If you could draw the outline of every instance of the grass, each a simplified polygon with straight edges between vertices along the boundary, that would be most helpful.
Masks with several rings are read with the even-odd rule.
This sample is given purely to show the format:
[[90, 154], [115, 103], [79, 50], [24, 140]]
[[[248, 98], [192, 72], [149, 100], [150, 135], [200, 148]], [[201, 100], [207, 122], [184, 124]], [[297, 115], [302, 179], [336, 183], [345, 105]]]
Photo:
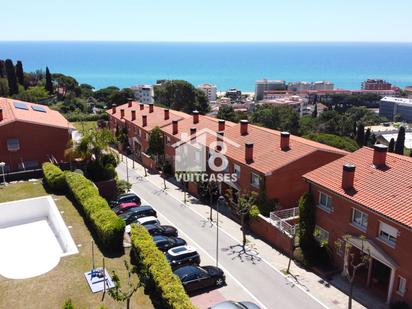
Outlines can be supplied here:
[[[83, 220], [74, 206], [64, 195], [53, 195], [53, 196], [67, 226], [72, 226], [69, 230], [76, 244], [80, 245], [78, 254], [61, 258], [60, 263], [51, 271], [38, 277], [20, 280], [11, 280], [0, 276], [0, 308], [61, 308], [66, 299], [71, 299], [76, 308], [97, 308], [103, 304], [109, 309], [125, 308], [125, 303], [115, 302], [106, 294], [102, 300], [102, 293], [92, 294], [86, 282], [83, 273], [91, 269], [92, 265], [91, 256], [91, 245], [92, 237]], [[0, 202], [10, 201], [41, 196], [49, 194], [39, 180], [34, 182], [23, 182], [9, 185], [5, 187], [0, 186]], [[128, 250], [122, 257], [105, 257], [106, 267], [110, 274], [114, 269], [121, 279], [122, 286], [127, 286], [127, 275], [124, 265], [124, 260], [130, 261]], [[153, 309], [150, 299], [140, 288], [133, 297], [131, 303], [131, 308], [148, 309]], [[97, 266], [102, 266], [103, 253], [95, 245], [95, 259]], [[27, 259], [30, 259], [30, 252], [27, 252]], [[137, 281], [137, 275], [132, 278]]]
[[78, 122], [74, 122], [72, 123], [75, 128], [80, 132], [87, 131], [91, 129], [95, 129], [97, 124], [97, 122], [95, 121], [80, 121]]

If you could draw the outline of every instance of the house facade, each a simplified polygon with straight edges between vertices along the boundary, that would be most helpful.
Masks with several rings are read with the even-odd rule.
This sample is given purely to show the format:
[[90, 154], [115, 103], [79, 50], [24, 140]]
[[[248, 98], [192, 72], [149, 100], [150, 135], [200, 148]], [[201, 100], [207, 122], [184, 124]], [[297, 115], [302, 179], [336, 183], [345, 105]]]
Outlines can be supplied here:
[[330, 248], [334, 262], [344, 272], [350, 272], [352, 263], [356, 264], [366, 257], [367, 261], [365, 267], [359, 268], [356, 278], [357, 282], [367, 288], [372, 293], [388, 303], [402, 301], [412, 305], [412, 251], [409, 246], [412, 240], [412, 159], [405, 156], [387, 153], [387, 147], [383, 145], [375, 145], [374, 149], [365, 147], [340, 159], [304, 175], [316, 204], [316, 227], [318, 237], [327, 242]]
[[65, 151], [71, 138], [71, 134], [74, 128], [61, 114], [43, 105], [30, 103], [6, 98], [0, 98], [0, 161], [5, 163], [5, 172], [12, 172], [28, 170], [40, 168], [42, 163], [50, 161], [57, 163], [65, 162]]

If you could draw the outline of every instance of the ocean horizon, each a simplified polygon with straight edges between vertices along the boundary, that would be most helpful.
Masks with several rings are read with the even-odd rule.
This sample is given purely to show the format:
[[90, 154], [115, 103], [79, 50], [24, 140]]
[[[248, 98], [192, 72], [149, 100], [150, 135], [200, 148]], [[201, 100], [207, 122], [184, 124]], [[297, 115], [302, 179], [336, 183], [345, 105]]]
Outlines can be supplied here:
[[410, 63], [412, 56], [412, 43], [353, 42], [168, 42], [98, 41], [1, 41], [0, 46], [0, 59], [22, 60], [25, 71], [45, 70], [47, 65], [52, 73], [61, 73], [75, 77], [81, 83], [87, 83], [99, 89], [107, 86], [128, 87], [138, 84], [153, 84], [160, 79], [184, 79], [196, 85], [203, 83], [211, 83], [216, 85], [219, 91], [224, 91], [229, 88], [236, 88], [246, 91], [254, 91], [255, 81], [263, 78], [284, 80], [288, 82], [295, 81], [309, 81], [328, 80], [334, 83], [336, 88], [347, 89], [359, 89], [363, 80], [370, 78], [381, 78], [401, 87], [412, 85], [412, 67]]

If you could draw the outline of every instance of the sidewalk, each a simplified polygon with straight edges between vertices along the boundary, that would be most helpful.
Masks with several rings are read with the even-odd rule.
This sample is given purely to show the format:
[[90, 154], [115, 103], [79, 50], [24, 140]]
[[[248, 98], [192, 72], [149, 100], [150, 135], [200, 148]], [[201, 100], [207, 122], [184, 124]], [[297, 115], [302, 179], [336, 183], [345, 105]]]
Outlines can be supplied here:
[[[348, 296], [332, 285], [316, 275], [301, 268], [292, 262], [290, 271], [293, 276], [289, 275], [287, 276], [291, 283], [298, 285], [304, 290], [330, 308], [347, 308]], [[279, 272], [284, 273], [288, 263], [288, 257], [284, 255], [263, 241], [248, 234], [249, 247], [258, 253], [261, 259]], [[219, 224], [220, 230], [236, 241], [240, 243], [242, 238], [242, 233], [240, 229], [240, 225], [220, 212], [219, 215]], [[207, 221], [209, 217], [210, 207], [202, 203], [197, 199], [186, 192], [186, 205], [192, 210]], [[164, 190], [164, 179], [158, 174], [150, 174], [148, 171], [146, 178], [144, 168], [139, 163], [135, 162], [134, 169], [137, 173], [161, 189]], [[166, 188], [165, 192], [170, 196], [183, 203], [185, 199], [185, 193], [175, 184], [166, 179]], [[362, 299], [362, 303], [367, 303], [369, 308], [386, 308], [379, 302], [375, 302], [375, 300], [368, 296], [361, 290], [355, 289], [355, 299]], [[339, 275], [332, 282], [343, 289], [348, 288], [344, 278]], [[352, 308], [366, 308], [354, 300], [352, 304]], [[132, 159], [127, 159], [129, 169], [132, 169]], [[216, 222], [216, 211], [213, 209], [213, 221]], [[126, 158], [124, 155], [121, 164], [125, 164]]]

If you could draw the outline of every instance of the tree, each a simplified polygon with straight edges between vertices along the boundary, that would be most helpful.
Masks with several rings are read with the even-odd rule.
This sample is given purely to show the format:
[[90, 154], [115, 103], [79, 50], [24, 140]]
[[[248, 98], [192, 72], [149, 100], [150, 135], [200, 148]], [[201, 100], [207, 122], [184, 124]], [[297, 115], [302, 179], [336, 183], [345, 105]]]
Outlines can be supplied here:
[[[354, 253], [349, 251], [353, 248], [349, 241], [354, 236], [349, 235], [345, 235], [343, 238], [345, 242], [345, 249], [349, 252], [349, 256], [350, 260], [349, 263], [345, 264], [346, 266], [344, 270], [345, 276], [350, 284], [348, 304], [348, 309], [352, 309], [353, 287], [357, 272], [360, 268], [364, 267], [368, 268], [371, 257], [369, 251], [365, 252], [364, 248], [364, 244], [365, 236], [360, 236], [361, 244], [360, 253], [357, 258]], [[348, 266], [350, 265], [351, 271]]]
[[53, 95], [53, 90], [52, 77], [51, 75], [48, 67], [46, 67], [46, 77], [45, 88], [51, 96], [52, 93]]
[[389, 141], [388, 152], [393, 153], [395, 148], [395, 142], [394, 138], [391, 138], [390, 143]]
[[315, 99], [314, 108], [314, 109], [312, 113], [312, 117], [316, 118], [318, 114], [318, 107]]
[[129, 309], [130, 307], [130, 302], [131, 298], [135, 292], [139, 289], [140, 285], [140, 281], [133, 283], [131, 280], [131, 275], [137, 273], [135, 266], [131, 269], [127, 261], [125, 259], [124, 264], [126, 269], [128, 273], [128, 280], [126, 289], [122, 288], [120, 279], [114, 270], [112, 273], [112, 280], [114, 284], [113, 288], [108, 290], [108, 294], [116, 301], [121, 302], [126, 302], [126, 308]]
[[356, 140], [359, 146], [363, 146], [364, 145], [365, 137], [365, 132], [364, 125], [361, 123], [360, 122], [357, 129]]
[[369, 143], [371, 136], [371, 132], [370, 128], [368, 128], [365, 133], [364, 140], [364, 141], [363, 145], [365, 146], [369, 145]]
[[395, 145], [395, 149], [394, 150], [396, 154], [404, 155], [405, 139], [405, 127], [401, 126], [399, 130]]
[[351, 152], [353, 152], [360, 148], [359, 147], [357, 143], [352, 138], [348, 137], [340, 136], [332, 134], [320, 133], [310, 133], [312, 134], [304, 135], [303, 137], [314, 141], [334, 147]]
[[39, 103], [43, 100], [48, 98], [48, 93], [44, 87], [42, 86], [37, 86], [33, 87], [30, 87], [26, 90], [21, 91], [16, 95], [13, 96], [13, 97], [23, 101], [26, 101], [35, 103]]
[[163, 134], [159, 127], [157, 126], [151, 130], [149, 136], [149, 146], [147, 152], [150, 155], [154, 157], [156, 162], [159, 162], [159, 159], [163, 157], [164, 153], [164, 139]]
[[312, 195], [307, 191], [299, 200], [299, 227], [298, 234], [300, 247], [302, 251], [304, 258], [304, 263], [308, 265], [314, 264], [313, 263], [316, 255], [315, 251], [318, 245], [316, 240], [314, 236], [315, 230], [315, 210], [316, 212], [315, 202]]
[[260, 105], [252, 115], [252, 122], [263, 126], [268, 128], [280, 130], [287, 131], [293, 134], [297, 134], [299, 130], [299, 116], [297, 112], [290, 106], [284, 105], [280, 106], [264, 105]]
[[23, 86], [25, 85], [24, 80], [24, 73], [23, 66], [21, 61], [17, 61], [15, 69], [16, 71], [16, 75], [18, 83]]
[[156, 103], [157, 103], [175, 110], [184, 111], [182, 112], [190, 113], [195, 110], [197, 110], [202, 114], [207, 113], [210, 109], [208, 100], [204, 92], [196, 88], [191, 84], [186, 81], [180, 80], [170, 80], [160, 85], [155, 87], [154, 94], [154, 99]]
[[0, 78], [2, 78], [6, 77], [5, 66], [4, 60], [0, 60]]
[[217, 116], [218, 119], [223, 119], [229, 121], [236, 122], [236, 115], [234, 110], [232, 106], [230, 105], [223, 105], [221, 106], [220, 107]]
[[199, 183], [199, 190], [201, 199], [209, 204], [209, 218], [211, 222], [212, 220], [212, 206], [215, 205], [219, 197], [219, 189], [218, 184], [214, 181], [210, 180], [208, 181]]
[[0, 96], [7, 97], [9, 94], [8, 82], [6, 78], [0, 78]]
[[9, 94], [11, 96], [18, 93], [19, 92], [17, 80], [16, 75], [15, 68], [12, 61], [13, 60], [7, 59], [5, 62], [6, 73], [8, 82]]

